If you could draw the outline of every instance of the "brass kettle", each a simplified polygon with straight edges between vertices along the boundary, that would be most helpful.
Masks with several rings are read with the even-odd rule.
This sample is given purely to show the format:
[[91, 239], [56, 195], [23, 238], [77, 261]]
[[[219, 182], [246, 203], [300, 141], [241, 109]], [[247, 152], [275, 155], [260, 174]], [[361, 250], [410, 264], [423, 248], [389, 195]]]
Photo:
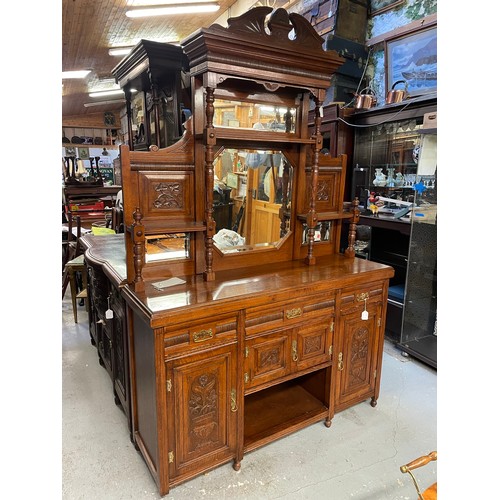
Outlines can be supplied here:
[[[398, 103], [401, 102], [408, 97], [408, 82], [404, 80], [399, 80], [394, 83], [391, 89], [388, 93], [386, 99], [386, 104]], [[404, 89], [395, 89], [396, 85], [404, 83], [405, 85]]]
[[362, 90], [361, 90], [359, 94], [355, 94], [356, 99], [354, 107], [361, 110], [370, 109], [376, 105], [377, 100], [374, 90], [368, 87]]

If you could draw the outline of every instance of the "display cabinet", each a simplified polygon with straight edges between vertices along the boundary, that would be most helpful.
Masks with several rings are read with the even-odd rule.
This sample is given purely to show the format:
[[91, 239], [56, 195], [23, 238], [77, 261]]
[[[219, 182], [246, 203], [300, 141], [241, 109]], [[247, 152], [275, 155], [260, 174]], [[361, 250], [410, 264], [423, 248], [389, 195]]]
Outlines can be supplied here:
[[[419, 172], [419, 161], [422, 150], [424, 117], [436, 111], [436, 94], [430, 94], [409, 99], [403, 103], [387, 105], [367, 111], [357, 112], [349, 119], [355, 126], [354, 151], [352, 169], [348, 174], [351, 184], [351, 196], [359, 196], [361, 211], [355, 248], [359, 255], [374, 261], [391, 265], [396, 272], [390, 282], [385, 336], [398, 345], [401, 339], [406, 288], [408, 281], [408, 266], [412, 227], [411, 206], [418, 201], [419, 194], [417, 190], [420, 182], [424, 187], [427, 196], [436, 191], [436, 178], [427, 171]], [[370, 211], [370, 195], [373, 200], [383, 198], [383, 207]]]
[[436, 130], [422, 129], [421, 142], [417, 173], [418, 182], [415, 193], [415, 207], [412, 212], [411, 223], [411, 229], [407, 273], [400, 346], [403, 351], [415, 357], [436, 368], [437, 364], [437, 134]]
[[[362, 206], [368, 211], [370, 194], [410, 202], [414, 200], [414, 186], [417, 182], [417, 169], [421, 140], [421, 131], [425, 113], [436, 110], [436, 97], [414, 98], [405, 103], [394, 105], [388, 105], [378, 109], [356, 113], [351, 120], [355, 125], [354, 151], [351, 176], [351, 198], [358, 197]], [[381, 215], [392, 216], [405, 206], [388, 203]], [[432, 178], [423, 179], [432, 189]]]
[[174, 45], [146, 40], [141, 40], [127, 57], [122, 60], [112, 71], [113, 76], [125, 93], [126, 102], [128, 137], [128, 144], [131, 150], [147, 150], [153, 145], [160, 147], [165, 147], [177, 142], [183, 132], [182, 124], [190, 114], [190, 103], [189, 80], [186, 71], [186, 58], [181, 48]]

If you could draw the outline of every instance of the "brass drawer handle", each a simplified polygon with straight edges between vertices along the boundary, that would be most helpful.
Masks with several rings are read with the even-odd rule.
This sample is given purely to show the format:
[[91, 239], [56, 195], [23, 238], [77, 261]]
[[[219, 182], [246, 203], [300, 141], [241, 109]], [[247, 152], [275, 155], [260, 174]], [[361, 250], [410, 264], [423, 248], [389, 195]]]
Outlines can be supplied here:
[[297, 345], [297, 341], [295, 340], [293, 340], [292, 343], [292, 359], [294, 362], [298, 361]]
[[232, 412], [236, 412], [238, 409], [238, 407], [236, 401], [236, 390], [233, 388], [231, 391], [231, 410]]
[[369, 299], [369, 292], [364, 292], [356, 295], [356, 300], [359, 302], [361, 302]]
[[338, 356], [338, 370], [341, 371], [344, 369], [343, 355], [341, 351]]
[[213, 338], [213, 334], [212, 329], [207, 329], [209, 330], [202, 330], [199, 332], [194, 332], [193, 335], [193, 341], [197, 343], [198, 342], [202, 342], [210, 339]]
[[287, 310], [286, 313], [286, 319], [294, 319], [292, 318], [300, 317], [302, 314], [302, 309], [300, 308], [294, 308], [290, 310]]

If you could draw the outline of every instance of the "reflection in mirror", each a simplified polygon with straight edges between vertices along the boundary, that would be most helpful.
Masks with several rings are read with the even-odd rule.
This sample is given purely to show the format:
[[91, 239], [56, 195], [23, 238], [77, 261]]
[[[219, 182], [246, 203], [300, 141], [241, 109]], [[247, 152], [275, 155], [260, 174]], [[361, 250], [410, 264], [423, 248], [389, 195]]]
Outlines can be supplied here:
[[190, 255], [190, 233], [176, 233], [174, 234], [158, 234], [145, 236], [146, 241], [145, 248], [145, 263], [165, 260], [184, 259], [188, 259]]
[[[314, 238], [314, 242], [320, 242], [325, 241], [325, 242], [329, 241], [330, 237], [331, 225], [332, 221], [322, 221], [317, 224], [315, 228]], [[308, 245], [308, 231], [307, 224], [303, 223], [302, 240], [302, 245]]]
[[215, 109], [214, 124], [217, 127], [225, 127], [243, 129], [263, 130], [264, 131], [295, 133], [296, 109], [294, 108], [277, 106], [261, 103], [255, 103], [215, 99], [214, 104]]
[[244, 149], [226, 149], [214, 162], [214, 208], [213, 217], [216, 223], [215, 245], [225, 253], [230, 253], [276, 247], [290, 232], [290, 222], [292, 191], [293, 168], [280, 150], [267, 151]]

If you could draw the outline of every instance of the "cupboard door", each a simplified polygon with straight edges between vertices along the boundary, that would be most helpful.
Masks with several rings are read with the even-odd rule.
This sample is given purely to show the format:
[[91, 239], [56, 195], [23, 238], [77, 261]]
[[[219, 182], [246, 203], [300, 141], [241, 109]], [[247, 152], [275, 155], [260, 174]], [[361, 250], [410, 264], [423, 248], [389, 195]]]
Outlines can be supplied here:
[[238, 408], [236, 378], [236, 343], [227, 346], [167, 362], [167, 409], [169, 444], [168, 456], [169, 464], [169, 475], [171, 479], [186, 475], [191, 476], [225, 462], [235, 456], [236, 444], [236, 417]]
[[112, 342], [112, 354], [113, 380], [115, 395], [115, 402], [121, 404], [127, 416], [130, 417], [130, 399], [129, 368], [128, 358], [129, 354], [127, 330], [126, 305], [117, 288], [112, 287], [109, 299], [109, 306], [113, 313], [112, 326], [113, 331]]
[[306, 325], [297, 329], [296, 337], [292, 342], [292, 361], [296, 361], [296, 370], [299, 371], [330, 361], [331, 359], [333, 336], [333, 319]]
[[380, 303], [367, 304], [368, 320], [362, 320], [361, 315], [364, 308], [357, 308], [346, 311], [341, 311], [340, 318], [338, 347], [334, 354], [334, 364], [337, 376], [336, 409], [340, 410], [366, 399], [374, 396], [376, 386], [377, 368], [377, 360], [382, 308]]
[[289, 329], [246, 340], [245, 351], [244, 374], [245, 390], [283, 377], [290, 373], [291, 365], [290, 361], [291, 357], [291, 337], [294, 329]]

